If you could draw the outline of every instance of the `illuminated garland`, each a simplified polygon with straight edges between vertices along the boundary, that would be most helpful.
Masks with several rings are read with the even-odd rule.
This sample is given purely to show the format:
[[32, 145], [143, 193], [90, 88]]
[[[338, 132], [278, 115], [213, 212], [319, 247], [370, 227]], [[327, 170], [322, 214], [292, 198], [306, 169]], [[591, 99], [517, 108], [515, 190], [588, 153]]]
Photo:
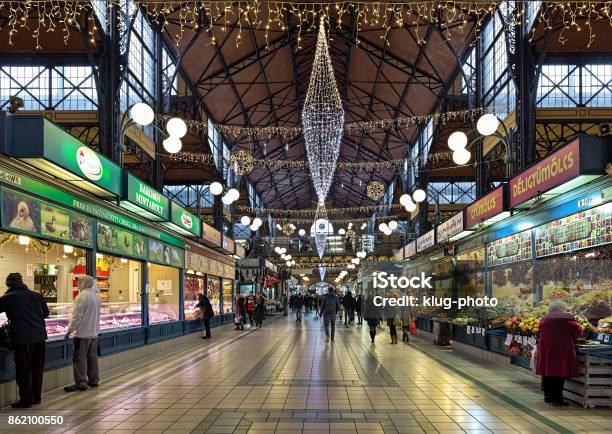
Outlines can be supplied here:
[[[443, 38], [450, 41], [454, 32], [464, 33], [466, 26], [478, 35], [487, 17], [495, 11], [501, 0], [487, 1], [414, 1], [394, 2], [366, 1], [326, 3], [309, 1], [290, 3], [279, 1], [252, 0], [248, 1], [213, 1], [191, 0], [184, 1], [144, 0], [132, 0], [130, 10], [118, 15], [119, 20], [129, 20], [138, 10], [145, 10], [151, 20], [161, 24], [164, 29], [171, 24], [177, 27], [173, 38], [177, 46], [188, 32], [196, 31], [204, 25], [212, 43], [216, 45], [218, 37], [235, 27], [234, 41], [237, 46], [241, 44], [243, 31], [253, 28], [263, 31], [267, 43], [271, 33], [286, 32], [293, 23], [298, 48], [301, 47], [302, 33], [316, 27], [319, 17], [324, 16], [327, 22], [339, 27], [344, 21], [355, 20], [355, 43], [360, 44], [359, 33], [368, 30], [382, 30], [385, 41], [391, 29], [409, 28], [419, 44], [426, 44], [426, 33], [431, 24], [439, 27]], [[9, 30], [9, 44], [13, 44], [13, 36], [20, 31], [26, 31], [34, 39], [37, 49], [43, 49], [39, 44], [43, 33], [61, 32], [66, 43], [72, 32], [81, 28], [85, 20], [89, 20], [89, 42], [95, 44], [94, 35], [97, 31], [92, 4], [90, 0], [0, 0], [0, 11], [5, 19], [3, 26]], [[561, 44], [568, 40], [564, 33], [569, 30], [581, 31], [586, 28], [587, 46], [595, 39], [592, 22], [605, 19], [612, 24], [612, 1], [544, 1], [535, 19], [537, 24], [542, 24], [549, 30], [560, 20], [562, 28], [559, 37]], [[124, 2], [120, 0], [106, 0], [107, 13], [118, 9]], [[521, 9], [512, 9], [509, 26], [523, 19]]]
[[[398, 220], [407, 218], [406, 216], [394, 215], [389, 215], [385, 216], [377, 216], [366, 218], [351, 218], [331, 219], [327, 219], [329, 222], [334, 223], [342, 224], [343, 223], [365, 223], [369, 222], [373, 219], [381, 221]], [[286, 224], [292, 223], [299, 224], [312, 223], [312, 219], [304, 218], [284, 217], [274, 219], [282, 226]]]
[[[374, 172], [402, 170], [405, 163], [410, 165], [421, 166], [428, 162], [449, 161], [452, 157], [452, 151], [446, 151], [444, 152], [432, 153], [425, 157], [419, 156], [413, 158], [379, 161], [341, 162], [336, 162], [336, 168], [355, 172], [362, 171], [370, 173]], [[249, 173], [248, 168], [260, 167], [277, 170], [284, 169], [309, 169], [309, 164], [307, 160], [260, 159], [252, 158], [251, 154], [244, 152], [249, 155], [248, 162], [241, 162], [237, 165], [239, 158], [237, 157], [229, 162], [233, 168], [239, 168], [237, 174], [244, 175]], [[169, 154], [168, 157], [174, 161], [208, 165], [214, 162], [213, 156], [209, 154], [186, 152], [180, 152], [175, 154]]]
[[[256, 208], [251, 208], [250, 206], [238, 205], [237, 208], [238, 212], [254, 213], [275, 214], [288, 215], [301, 217], [314, 216], [316, 212], [316, 209], [291, 209], [269, 208], [260, 207]], [[331, 208], [326, 208], [328, 214], [364, 213], [384, 209], [391, 210], [405, 208], [400, 204], [393, 204], [391, 205], [377, 205], [353, 207]]]
[[[381, 130], [397, 129], [404, 129], [420, 125], [424, 125], [432, 121], [438, 124], [444, 124], [452, 120], [472, 121], [481, 115], [487, 113], [496, 114], [504, 112], [492, 106], [453, 111], [439, 112], [415, 116], [363, 121], [348, 122], [344, 126], [344, 134], [350, 136], [354, 136]], [[248, 137], [253, 138], [270, 139], [274, 137], [280, 137], [284, 139], [294, 139], [303, 133], [303, 127], [287, 127], [269, 126], [253, 127], [234, 125], [213, 124], [216, 130], [227, 137], [232, 139]], [[209, 122], [189, 119], [183, 119], [187, 126], [188, 130], [197, 135], [208, 135]], [[164, 114], [156, 114], [157, 120], [163, 123], [176, 116]]]

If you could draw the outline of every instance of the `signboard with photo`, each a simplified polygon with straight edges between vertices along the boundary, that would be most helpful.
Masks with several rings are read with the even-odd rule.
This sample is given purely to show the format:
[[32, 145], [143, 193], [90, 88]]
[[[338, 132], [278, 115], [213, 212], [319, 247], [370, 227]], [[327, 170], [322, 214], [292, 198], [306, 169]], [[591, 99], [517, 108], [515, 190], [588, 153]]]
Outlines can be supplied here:
[[535, 229], [536, 256], [540, 257], [558, 254], [607, 244], [612, 242], [612, 203], [608, 203], [598, 207], [585, 210], [561, 219], [540, 226]]
[[531, 231], [530, 230], [519, 233], [490, 242], [487, 246], [487, 258], [489, 266], [494, 266], [504, 264], [512, 263], [533, 258], [532, 257], [532, 252]]
[[2, 227], [9, 229], [71, 244], [87, 247], [91, 247], [93, 242], [92, 232], [93, 228], [93, 219], [22, 193], [7, 189], [2, 189]]
[[184, 264], [185, 254], [184, 250], [173, 246], [150, 239], [149, 240], [149, 261], [164, 265], [167, 265], [178, 268], [183, 268]]
[[102, 222], [98, 222], [97, 227], [97, 246], [100, 250], [124, 256], [129, 256], [143, 259], [147, 259], [146, 248], [146, 238], [140, 235]]

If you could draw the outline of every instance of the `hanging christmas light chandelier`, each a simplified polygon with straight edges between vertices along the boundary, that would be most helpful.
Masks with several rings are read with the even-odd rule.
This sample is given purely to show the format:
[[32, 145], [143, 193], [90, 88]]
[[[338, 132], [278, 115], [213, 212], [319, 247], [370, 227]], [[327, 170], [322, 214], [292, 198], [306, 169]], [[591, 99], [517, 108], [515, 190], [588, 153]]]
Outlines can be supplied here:
[[321, 281], [325, 281], [324, 280], [326, 273], [326, 267], [322, 264], [320, 264], [318, 268], [318, 270], [320, 275]]
[[315, 239], [316, 248], [320, 259], [323, 257], [326, 245], [328, 235], [333, 234], [333, 228], [327, 217], [327, 214], [324, 203], [319, 203], [311, 230], [311, 234]]
[[302, 114], [302, 121], [305, 144], [311, 175], [318, 198], [318, 203], [323, 204], [330, 188], [333, 178], [340, 149], [340, 144], [344, 127], [344, 112], [335, 79], [324, 24], [324, 18], [321, 17], [314, 61], [308, 89]]

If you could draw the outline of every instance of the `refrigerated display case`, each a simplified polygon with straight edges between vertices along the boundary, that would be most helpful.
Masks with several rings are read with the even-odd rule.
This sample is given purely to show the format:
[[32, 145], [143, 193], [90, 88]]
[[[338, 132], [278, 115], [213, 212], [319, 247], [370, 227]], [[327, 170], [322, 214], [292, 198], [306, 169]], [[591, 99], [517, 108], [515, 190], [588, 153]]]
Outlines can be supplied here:
[[203, 276], [190, 275], [186, 275], [184, 286], [184, 314], [186, 320], [193, 320], [201, 317], [201, 310], [197, 307], [199, 294], [203, 294], [205, 291], [205, 282]]

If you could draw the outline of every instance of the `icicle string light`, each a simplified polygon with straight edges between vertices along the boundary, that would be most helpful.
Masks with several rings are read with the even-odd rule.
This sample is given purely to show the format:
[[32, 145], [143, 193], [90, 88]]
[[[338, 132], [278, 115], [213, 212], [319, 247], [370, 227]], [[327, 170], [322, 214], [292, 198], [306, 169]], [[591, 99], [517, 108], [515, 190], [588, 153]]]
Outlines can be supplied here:
[[[214, 44], [236, 26], [234, 42], [238, 47], [243, 41], [243, 28], [263, 31], [267, 43], [271, 32], [285, 32], [290, 28], [296, 32], [297, 48], [301, 47], [303, 33], [317, 27], [320, 16], [335, 27], [342, 28], [350, 18], [355, 20], [355, 43], [360, 44], [359, 33], [365, 31], [378, 30], [388, 44], [391, 30], [402, 28], [412, 32], [415, 40], [420, 44], [426, 44], [425, 35], [430, 25], [438, 26], [442, 36], [448, 40], [473, 30], [478, 36], [486, 20], [504, 0], [479, 1], [411, 0], [400, 2], [363, 1], [349, 2], [288, 2], [257, 0], [244, 1], [168, 0], [132, 0], [128, 11], [119, 18], [123, 20], [143, 9], [150, 19], [169, 31], [177, 47], [185, 37], [203, 27], [209, 35], [210, 43]], [[0, 12], [5, 20], [1, 27], [9, 29], [8, 41], [11, 45], [16, 32], [28, 32], [39, 50], [42, 35], [47, 32], [60, 32], [66, 42], [79, 27], [95, 13], [90, 0], [0, 0]], [[569, 40], [568, 31], [577, 31], [584, 35], [581, 39], [588, 47], [595, 39], [594, 22], [602, 20], [608, 21], [612, 27], [612, 1], [544, 0], [534, 19], [536, 26], [549, 30], [561, 26], [558, 37], [561, 44]], [[97, 7], [108, 12], [119, 9], [126, 4], [125, 0], [108, 0]], [[523, 9], [517, 7], [509, 11], [508, 27], [524, 19]], [[533, 2], [522, 0], [514, 3], [525, 5]], [[95, 38], [90, 34], [90, 43], [95, 43]]]
[[[305, 217], [316, 215], [316, 209], [295, 209], [273, 208], [263, 208], [265, 207], [251, 208], [250, 206], [238, 205], [237, 210], [244, 213], [260, 213], [277, 215]], [[404, 208], [401, 204], [393, 204], [391, 205], [376, 205], [352, 207], [338, 207], [336, 208], [326, 207], [326, 210], [329, 215], [338, 214], [363, 213], [381, 210], [398, 210]]]

